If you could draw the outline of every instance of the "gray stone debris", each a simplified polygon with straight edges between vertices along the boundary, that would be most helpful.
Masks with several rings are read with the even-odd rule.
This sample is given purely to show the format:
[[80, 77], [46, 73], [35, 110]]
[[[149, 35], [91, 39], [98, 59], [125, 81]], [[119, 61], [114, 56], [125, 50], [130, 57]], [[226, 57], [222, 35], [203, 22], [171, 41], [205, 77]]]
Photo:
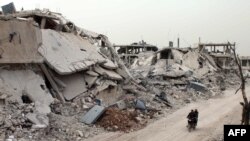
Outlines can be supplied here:
[[126, 102], [123, 100], [119, 100], [121, 101], [117, 101], [116, 104], [118, 108], [122, 110], [127, 108]]
[[36, 129], [45, 128], [49, 125], [49, 118], [45, 115], [42, 114], [28, 113], [26, 116], [28, 120], [29, 120], [33, 123], [32, 128]]
[[141, 100], [137, 99], [135, 102], [135, 108], [142, 110], [146, 110], [146, 106], [145, 103]]
[[204, 92], [207, 90], [206, 86], [198, 82], [192, 82], [192, 80], [188, 86], [188, 88], [191, 88], [197, 91]]

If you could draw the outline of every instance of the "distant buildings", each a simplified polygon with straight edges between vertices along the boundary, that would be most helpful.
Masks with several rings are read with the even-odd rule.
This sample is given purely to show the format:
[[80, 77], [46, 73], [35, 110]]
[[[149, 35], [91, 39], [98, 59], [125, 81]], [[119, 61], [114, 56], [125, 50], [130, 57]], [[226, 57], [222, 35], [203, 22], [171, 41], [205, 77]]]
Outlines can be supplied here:
[[114, 45], [115, 48], [120, 57], [125, 63], [125, 64], [129, 65], [133, 63], [133, 60], [136, 58], [138, 58], [139, 53], [144, 52], [154, 52], [158, 51], [158, 47], [157, 47], [154, 45], [147, 44], [146, 42], [142, 40], [141, 42], [137, 43], [133, 43], [129, 45]]

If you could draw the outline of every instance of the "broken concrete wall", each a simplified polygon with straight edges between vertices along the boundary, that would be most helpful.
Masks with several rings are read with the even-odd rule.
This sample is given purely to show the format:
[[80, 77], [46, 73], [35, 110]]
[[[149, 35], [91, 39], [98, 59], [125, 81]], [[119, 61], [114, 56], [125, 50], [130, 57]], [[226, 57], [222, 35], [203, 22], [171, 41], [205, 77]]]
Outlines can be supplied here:
[[77, 96], [81, 94], [83, 94], [88, 91], [86, 84], [83, 73], [79, 72], [80, 73], [76, 73], [69, 75], [56, 75], [56, 79], [57, 78], [61, 81], [62, 81], [65, 86], [64, 87], [63, 89], [62, 87], [62, 93], [66, 100], [71, 100]]
[[14, 20], [5, 21], [1, 20], [0, 21], [0, 38], [1, 36], [0, 43], [0, 63], [40, 63], [44, 60], [38, 52], [38, 47], [41, 45], [42, 41], [41, 32], [39, 29], [31, 19], [31, 21], [14, 19]]
[[19, 102], [20, 103], [24, 103], [25, 101], [25, 97], [27, 98], [28, 97], [31, 101], [31, 102], [35, 103], [36, 110], [40, 113], [41, 113], [45, 114], [50, 113], [50, 105], [53, 101], [53, 99], [49, 91], [46, 87], [45, 83], [42, 77], [36, 74], [31, 70], [0, 70], [0, 76], [1, 80], [0, 82], [2, 86], [5, 86], [6, 91], [11, 92], [13, 92], [8, 94], [11, 95], [10, 100], [15, 100]]
[[114, 87], [115, 86], [108, 88], [98, 93], [97, 98], [97, 99], [101, 99], [104, 105], [111, 105], [117, 102], [118, 99], [123, 95], [124, 95], [124, 94], [121, 89], [118, 89], [120, 88], [116, 86]]
[[[180, 77], [184, 76], [187, 72], [195, 72], [198, 77], [199, 77], [209, 72], [216, 70], [210, 62], [214, 63], [214, 62], [210, 60], [210, 61], [196, 50], [190, 50], [184, 51], [182, 52], [176, 49], [167, 48], [157, 52], [157, 58], [158, 59], [154, 60], [154, 54], [148, 55], [143, 56], [138, 58], [137, 62], [132, 65], [131, 68], [134, 71], [144, 70], [144, 76], [149, 74], [153, 76], [160, 76], [160, 75], [168, 77]], [[161, 59], [162, 55], [168, 57]], [[208, 56], [211, 60], [210, 56]]]
[[214, 68], [210, 62], [197, 51], [199, 50], [196, 50], [192, 51], [187, 52], [189, 53], [184, 54], [183, 59], [183, 65], [193, 70], [199, 77], [209, 72], [214, 71], [217, 69], [215, 68]]
[[167, 63], [171, 64], [170, 65], [174, 63], [172, 62], [176, 63], [180, 63], [181, 65], [183, 58], [183, 53], [178, 50], [177, 50], [173, 48], [164, 48], [166, 49], [161, 49], [163, 50], [156, 52], [158, 53], [157, 55], [157, 59], [165, 59], [169, 61]]
[[131, 65], [131, 69], [135, 69], [137, 67], [142, 66], [146, 67], [144, 66], [151, 66], [154, 62], [155, 57], [156, 59], [156, 54], [155, 56], [154, 52], [145, 52], [138, 54], [138, 58], [136, 59], [135, 60], [133, 64]]

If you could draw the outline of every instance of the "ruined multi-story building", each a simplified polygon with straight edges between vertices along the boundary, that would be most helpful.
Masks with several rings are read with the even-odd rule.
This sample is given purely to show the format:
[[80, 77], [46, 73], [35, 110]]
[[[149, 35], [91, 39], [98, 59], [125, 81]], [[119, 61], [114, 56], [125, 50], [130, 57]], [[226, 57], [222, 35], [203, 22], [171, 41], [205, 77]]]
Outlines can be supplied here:
[[243, 71], [244, 70], [250, 70], [250, 56], [242, 56], [240, 58]]
[[200, 42], [199, 47], [200, 52], [205, 52], [212, 56], [215, 61], [216, 64], [219, 68], [224, 69], [231, 69], [233, 62], [232, 64], [234, 58], [233, 51], [234, 47], [235, 49], [235, 42], [234, 44], [228, 43], [201, 43]]
[[141, 42], [137, 43], [133, 43], [129, 45], [114, 45], [115, 49], [116, 47], [117, 52], [119, 55], [122, 60], [123, 58], [123, 61], [127, 64], [132, 64], [134, 59], [137, 58], [138, 58], [138, 54], [142, 52], [147, 52], [151, 51], [155, 52], [158, 51], [158, 47], [157, 47], [154, 45], [147, 44], [146, 42], [142, 40]]

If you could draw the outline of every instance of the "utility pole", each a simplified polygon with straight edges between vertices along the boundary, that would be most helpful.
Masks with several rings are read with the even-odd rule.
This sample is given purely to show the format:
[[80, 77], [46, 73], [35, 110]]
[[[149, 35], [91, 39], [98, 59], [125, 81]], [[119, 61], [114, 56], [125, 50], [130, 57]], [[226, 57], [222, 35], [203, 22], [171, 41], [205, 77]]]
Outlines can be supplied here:
[[181, 47], [180, 46], [180, 41], [178, 36], [177, 41], [177, 48]]

